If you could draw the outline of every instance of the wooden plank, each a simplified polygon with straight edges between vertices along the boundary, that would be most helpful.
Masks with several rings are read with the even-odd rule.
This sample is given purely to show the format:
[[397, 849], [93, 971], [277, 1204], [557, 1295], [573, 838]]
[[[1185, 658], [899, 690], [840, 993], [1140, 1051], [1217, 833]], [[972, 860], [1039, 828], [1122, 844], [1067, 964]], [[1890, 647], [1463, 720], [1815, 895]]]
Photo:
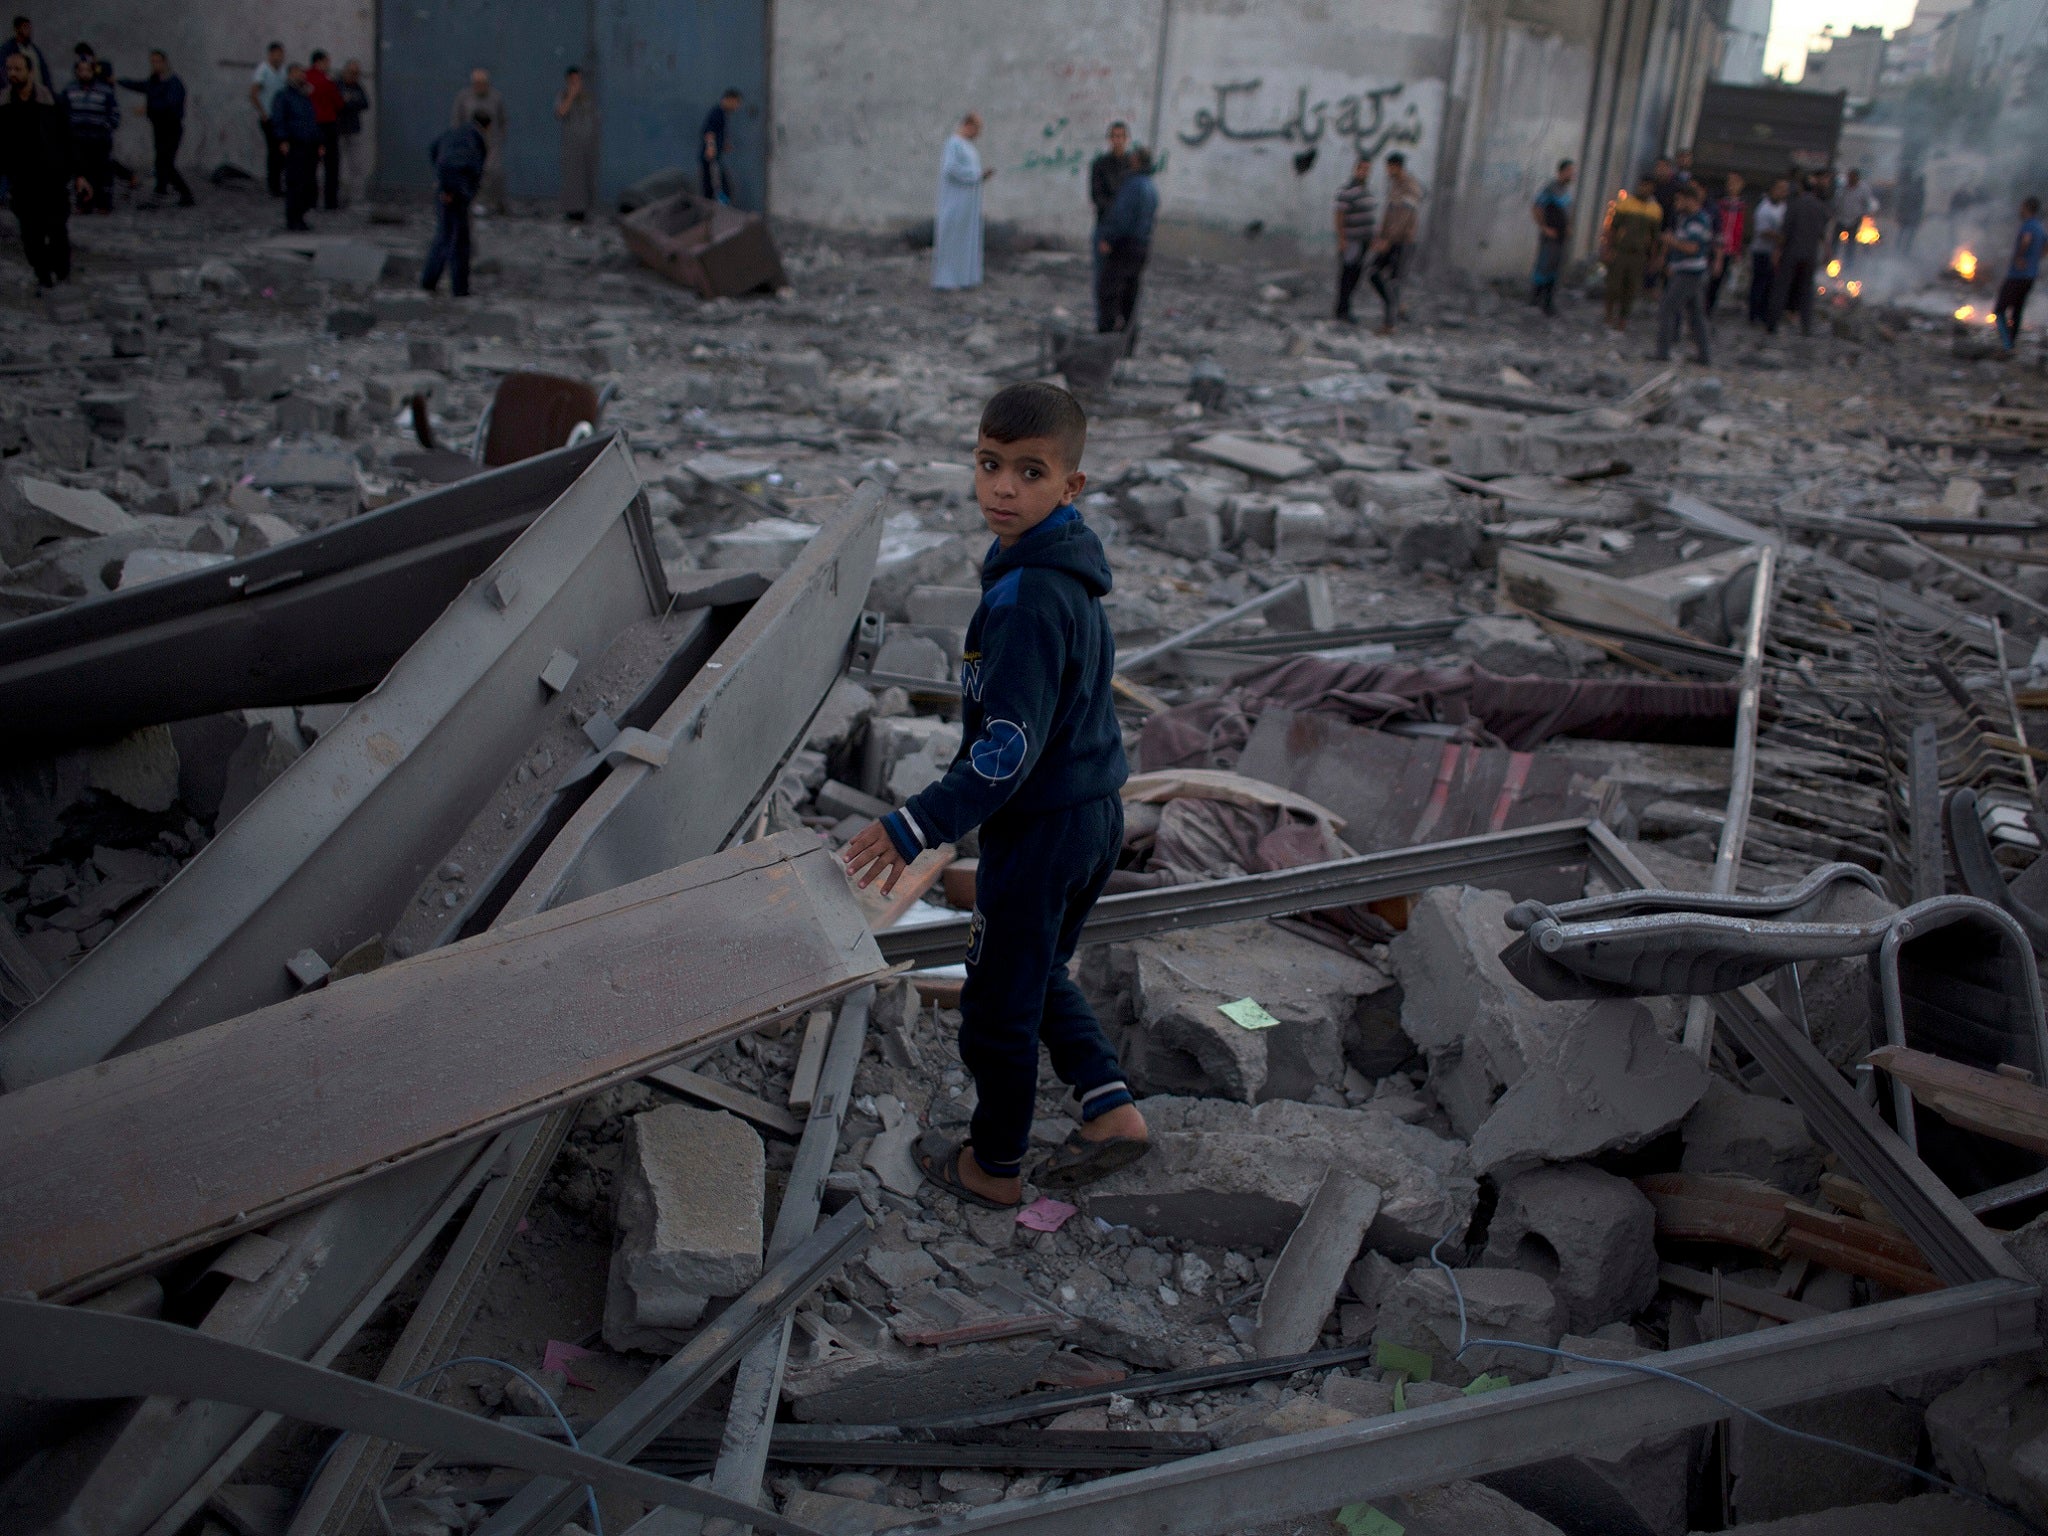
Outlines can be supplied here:
[[1989, 1072], [1905, 1047], [1888, 1045], [1871, 1052], [1866, 1059], [1906, 1085], [1918, 1102], [1953, 1125], [2048, 1156], [2048, 1090], [2006, 1074]]
[[795, 1141], [801, 1138], [803, 1124], [788, 1111], [720, 1081], [679, 1066], [656, 1068], [642, 1075], [643, 1080], [697, 1102], [732, 1113], [748, 1121], [761, 1131], [784, 1140]]
[[834, 854], [806, 833], [789, 833], [722, 853], [284, 1003], [0, 1097], [0, 1291], [66, 1298], [324, 1198], [364, 1177], [536, 1116], [872, 980], [884, 969]]
[[1655, 1208], [1657, 1236], [1675, 1240], [1725, 1243], [1775, 1255], [1781, 1253], [1789, 1195], [1757, 1182], [1729, 1176], [1674, 1173], [1642, 1177], [1636, 1182]]
[[808, 1114], [814, 1102], [832, 1029], [832, 1013], [826, 1009], [817, 1009], [808, 1015], [797, 1061], [793, 1072], [789, 1094], [789, 1109], [800, 1114]]
[[1672, 1288], [1705, 1298], [1717, 1298], [1726, 1304], [1765, 1318], [1780, 1322], [1795, 1322], [1828, 1315], [1825, 1309], [1721, 1276], [1680, 1265], [1664, 1263], [1659, 1266], [1659, 1281]]
[[1910, 1267], [1928, 1268], [1927, 1260], [1918, 1246], [1902, 1232], [1857, 1218], [1808, 1206], [1792, 1200], [1786, 1208], [1788, 1240], [1793, 1232], [1811, 1233]]
[[1872, 1279], [1904, 1294], [1920, 1294], [1944, 1288], [1945, 1282], [1929, 1270], [1901, 1264], [1877, 1254], [1807, 1231], [1788, 1231], [1785, 1242], [1788, 1253], [1845, 1273]]

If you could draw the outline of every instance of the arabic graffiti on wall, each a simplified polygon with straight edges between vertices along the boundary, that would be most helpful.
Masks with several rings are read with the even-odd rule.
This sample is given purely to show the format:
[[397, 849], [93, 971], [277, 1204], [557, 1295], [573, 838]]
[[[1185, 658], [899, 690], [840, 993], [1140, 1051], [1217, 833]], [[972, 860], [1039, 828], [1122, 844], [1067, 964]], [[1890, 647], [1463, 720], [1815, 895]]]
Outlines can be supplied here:
[[1038, 142], [1027, 148], [1018, 166], [1020, 170], [1059, 174], [1079, 175], [1084, 166], [1086, 157], [1084, 150], [1058, 142], [1069, 127], [1069, 118], [1063, 116], [1042, 126]]
[[1424, 116], [1417, 101], [1406, 96], [1407, 87], [1400, 83], [1311, 100], [1311, 88], [1301, 85], [1288, 103], [1293, 109], [1276, 123], [1271, 113], [1259, 114], [1256, 100], [1265, 82], [1261, 78], [1213, 84], [1214, 103], [1196, 108], [1189, 128], [1177, 132], [1178, 141], [1194, 150], [1217, 138], [1234, 143], [1275, 141], [1314, 149], [1328, 132], [1350, 142], [1354, 156], [1376, 156], [1389, 147], [1419, 145], [1425, 133]]

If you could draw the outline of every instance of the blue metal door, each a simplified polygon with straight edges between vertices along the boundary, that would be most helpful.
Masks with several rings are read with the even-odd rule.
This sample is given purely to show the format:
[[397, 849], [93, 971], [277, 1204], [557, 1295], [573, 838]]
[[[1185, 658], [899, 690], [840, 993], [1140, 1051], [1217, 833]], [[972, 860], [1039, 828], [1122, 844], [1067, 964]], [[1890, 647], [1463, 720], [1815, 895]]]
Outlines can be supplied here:
[[379, 186], [426, 189], [433, 184], [426, 151], [435, 137], [449, 126], [454, 95], [466, 85], [475, 66], [488, 69], [504, 97], [508, 132], [505, 154], [508, 191], [514, 198], [554, 198], [560, 188], [561, 134], [552, 109], [565, 69], [574, 63], [586, 71], [587, 83], [597, 83], [597, 100], [605, 96], [600, 82], [590, 82], [590, 0], [380, 0], [377, 78], [369, 88], [376, 93]]
[[592, 0], [598, 76], [597, 100], [603, 116], [601, 186], [607, 198], [649, 173], [672, 165], [695, 166], [701, 161], [701, 123], [723, 89], [734, 86], [743, 93], [744, 105], [729, 121], [728, 164], [735, 204], [756, 210], [764, 206], [766, 159], [766, 0]]

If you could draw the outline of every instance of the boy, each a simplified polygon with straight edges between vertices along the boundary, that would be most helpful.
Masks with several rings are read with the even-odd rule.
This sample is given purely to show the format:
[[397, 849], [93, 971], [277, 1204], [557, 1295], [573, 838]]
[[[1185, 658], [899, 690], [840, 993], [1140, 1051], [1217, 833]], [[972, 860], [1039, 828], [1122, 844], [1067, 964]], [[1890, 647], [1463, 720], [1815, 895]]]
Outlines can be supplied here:
[[2011, 261], [1997, 295], [1994, 311], [1998, 335], [2004, 350], [2009, 353], [2014, 351], [2027, 299], [2038, 274], [2048, 234], [2040, 219], [2041, 203], [2038, 197], [2028, 196], [2020, 205], [2021, 220]]
[[1666, 253], [1666, 284], [1660, 307], [1655, 360], [1668, 361], [1683, 322], [1696, 340], [1699, 364], [1710, 365], [1710, 344], [1704, 304], [1704, 287], [1714, 239], [1712, 218], [1702, 211], [1703, 193], [1696, 182], [1686, 182], [1679, 185], [1676, 195], [1677, 217], [1673, 228], [1659, 237]]
[[1147, 1131], [1115, 1056], [1086, 1000], [1065, 972], [1081, 927], [1113, 869], [1124, 835], [1119, 790], [1128, 774], [1111, 689], [1115, 645], [1101, 602], [1112, 576], [1102, 546], [1072, 505], [1084, 487], [1085, 418], [1074, 397], [1056, 386], [1036, 382], [1011, 385], [992, 397], [982, 414], [975, 463], [977, 499], [995, 541], [983, 563], [983, 598], [967, 629], [962, 666], [963, 744], [945, 777], [857, 835], [845, 852], [846, 866], [863, 887], [880, 877], [885, 895], [918, 853], [981, 827], [976, 904], [970, 932], [959, 1044], [963, 1063], [975, 1079], [979, 1099], [966, 1142], [929, 1130], [914, 1151], [925, 1177], [960, 1199], [998, 1210], [1020, 1205], [1042, 1039], [1057, 1074], [1079, 1098], [1082, 1122], [1033, 1174], [1039, 1186], [1066, 1189], [1104, 1177], [1147, 1151]]

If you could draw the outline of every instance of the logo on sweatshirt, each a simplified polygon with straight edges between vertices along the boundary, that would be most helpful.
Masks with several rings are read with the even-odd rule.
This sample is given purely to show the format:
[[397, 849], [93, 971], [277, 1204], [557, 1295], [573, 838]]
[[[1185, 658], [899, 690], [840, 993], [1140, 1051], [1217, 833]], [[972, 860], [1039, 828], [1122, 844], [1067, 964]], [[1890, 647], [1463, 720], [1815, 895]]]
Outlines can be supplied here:
[[1028, 738], [1024, 727], [1016, 722], [993, 718], [986, 723], [981, 738], [975, 742], [969, 754], [970, 761], [976, 772], [991, 782], [999, 782], [1016, 774], [1022, 767], [1028, 752]]
[[980, 651], [963, 653], [961, 665], [961, 689], [963, 697], [979, 703], [983, 694], [983, 674]]

